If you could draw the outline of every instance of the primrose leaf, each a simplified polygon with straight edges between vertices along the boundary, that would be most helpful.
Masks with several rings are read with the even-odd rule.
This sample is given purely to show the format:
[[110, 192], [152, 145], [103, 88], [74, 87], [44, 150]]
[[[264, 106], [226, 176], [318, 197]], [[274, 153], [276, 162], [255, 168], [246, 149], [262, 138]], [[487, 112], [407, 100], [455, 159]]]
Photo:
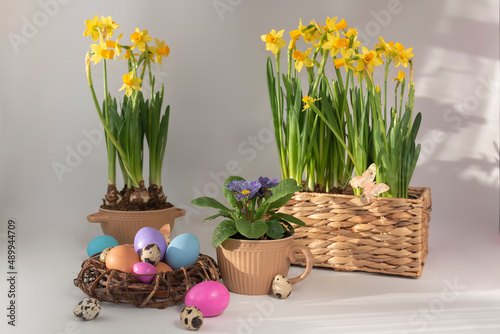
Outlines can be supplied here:
[[291, 215], [286, 214], [282, 213], [276, 213], [272, 216], [273, 218], [282, 219], [291, 223], [302, 226], [306, 226], [306, 224], [301, 220]]
[[238, 233], [238, 231], [235, 226], [235, 222], [230, 220], [224, 220], [216, 227], [213, 233], [212, 241], [212, 245], [215, 249], [216, 248], [226, 240], [230, 237]]
[[191, 200], [191, 204], [202, 207], [209, 207], [221, 210], [226, 212], [230, 212], [233, 210], [231, 210], [218, 201], [212, 198], [208, 197], [201, 197]]
[[257, 239], [261, 237], [266, 233], [268, 229], [268, 225], [263, 221], [259, 220], [252, 222], [245, 219], [238, 219], [235, 224], [238, 231], [240, 233], [244, 236], [250, 239]]
[[267, 220], [266, 222], [268, 226], [268, 230], [266, 233], [266, 235], [273, 239], [280, 239], [282, 238], [285, 231], [285, 227], [279, 222], [275, 220]]

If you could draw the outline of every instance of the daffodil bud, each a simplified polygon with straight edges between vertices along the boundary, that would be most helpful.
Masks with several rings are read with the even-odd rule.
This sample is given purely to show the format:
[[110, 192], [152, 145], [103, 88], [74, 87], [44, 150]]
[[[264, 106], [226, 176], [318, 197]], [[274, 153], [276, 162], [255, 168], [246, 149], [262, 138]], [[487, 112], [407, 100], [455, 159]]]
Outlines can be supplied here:
[[107, 38], [108, 33], [107, 26], [104, 25], [104, 28], [102, 30], [102, 39], [105, 41]]
[[87, 73], [90, 65], [90, 54], [89, 50], [86, 54], [85, 61], [86, 69]]
[[92, 82], [90, 70], [90, 53], [91, 52], [87, 51], [85, 59], [85, 65], [86, 73], [89, 85], [92, 85]]

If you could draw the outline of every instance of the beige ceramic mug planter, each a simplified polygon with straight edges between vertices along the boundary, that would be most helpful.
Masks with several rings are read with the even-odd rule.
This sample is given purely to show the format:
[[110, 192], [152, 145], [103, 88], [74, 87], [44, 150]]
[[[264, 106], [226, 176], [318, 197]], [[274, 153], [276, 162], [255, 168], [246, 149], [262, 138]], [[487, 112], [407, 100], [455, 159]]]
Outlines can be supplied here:
[[247, 295], [263, 295], [272, 293], [271, 286], [274, 277], [279, 274], [287, 276], [291, 262], [295, 262], [295, 252], [302, 252], [306, 260], [306, 269], [300, 276], [289, 279], [292, 284], [302, 281], [310, 274], [313, 264], [313, 257], [310, 251], [307, 247], [294, 245], [292, 236], [286, 238], [275, 240], [249, 240], [227, 239], [216, 249], [219, 268], [223, 281], [228, 290], [235, 293]]
[[311, 271], [313, 264], [313, 256], [307, 247], [294, 245], [294, 225], [306, 226], [300, 219], [276, 211], [289, 201], [295, 192], [304, 189], [292, 179], [284, 179], [280, 181], [276, 178], [272, 179], [265, 177], [250, 182], [238, 176], [230, 176], [225, 181], [223, 191], [228, 203], [234, 210], [227, 207], [215, 199], [208, 197], [201, 197], [193, 199], [190, 203], [202, 207], [210, 207], [218, 210], [217, 214], [207, 217], [204, 221], [212, 220], [219, 217], [225, 217], [214, 230], [212, 240], [212, 245], [216, 250], [220, 273], [225, 284], [229, 291], [246, 295], [263, 295], [272, 293], [272, 283], [276, 275], [288, 276], [288, 272], [292, 261], [296, 262], [295, 253], [302, 252], [307, 262], [305, 271], [299, 276], [288, 280], [293, 284], [299, 282], [306, 278]]
[[128, 211], [108, 210], [100, 208], [99, 212], [92, 214], [87, 217], [87, 221], [94, 223], [100, 223], [102, 230], [105, 235], [109, 235], [113, 237], [121, 244], [133, 244], [136, 233], [143, 227], [152, 227], [159, 230], [167, 226], [172, 230], [176, 218], [183, 216], [185, 214], [185, 210], [175, 207], [171, 207], [166, 209], [145, 211]]

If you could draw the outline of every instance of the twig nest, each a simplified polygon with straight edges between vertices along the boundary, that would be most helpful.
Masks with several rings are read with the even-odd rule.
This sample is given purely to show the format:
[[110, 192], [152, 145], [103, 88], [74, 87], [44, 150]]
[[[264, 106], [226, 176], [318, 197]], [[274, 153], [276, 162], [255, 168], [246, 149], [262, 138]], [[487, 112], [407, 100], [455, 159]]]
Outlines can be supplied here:
[[113, 247], [109, 247], [105, 249], [101, 252], [101, 253], [99, 258], [102, 263], [106, 263], [106, 259], [107, 255], [109, 252]]
[[203, 320], [204, 318], [202, 313], [197, 307], [193, 306], [187, 306], [181, 311], [180, 318], [180, 319], [182, 323], [187, 329], [192, 330], [198, 330], [203, 324]]
[[284, 276], [279, 274], [280, 275], [276, 275], [272, 283], [272, 289], [273, 293], [277, 298], [284, 299], [288, 298], [292, 290], [292, 286], [289, 280]]
[[79, 302], [75, 307], [73, 311], [75, 317], [81, 320], [92, 320], [96, 318], [99, 314], [101, 310], [101, 305], [100, 301], [94, 298], [86, 298]]
[[155, 266], [160, 262], [162, 254], [158, 245], [154, 243], [151, 243], [144, 247], [141, 252], [140, 259], [143, 262], [149, 263]]

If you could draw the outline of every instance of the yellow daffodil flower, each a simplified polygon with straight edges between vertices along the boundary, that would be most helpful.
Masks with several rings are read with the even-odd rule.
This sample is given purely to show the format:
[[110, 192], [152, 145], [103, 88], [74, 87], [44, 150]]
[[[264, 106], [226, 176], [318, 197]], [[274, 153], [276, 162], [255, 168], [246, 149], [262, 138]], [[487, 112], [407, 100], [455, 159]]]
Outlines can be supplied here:
[[161, 65], [163, 56], [164, 57], [168, 56], [170, 52], [170, 48], [166, 45], [164, 41], [159, 41], [156, 37], [155, 40], [156, 47], [154, 46], [149, 47], [149, 49], [152, 53], [153, 57], [153, 61]]
[[394, 56], [397, 52], [395, 48], [394, 49], [394, 44], [395, 43], [391, 42], [386, 43], [382, 36], [379, 36], [379, 44], [375, 44], [375, 49], [379, 55], [380, 57], [383, 53], [384, 54], [386, 58], [390, 57], [392, 53]]
[[124, 55], [120, 58], [118, 59], [122, 59], [122, 58], [126, 60], [131, 59], [129, 58], [134, 57], [135, 60], [135, 56], [139, 56], [141, 54], [136, 53], [132, 53], [130, 49], [126, 49]]
[[85, 24], [86, 28], [84, 32], [83, 31], [83, 36], [91, 36], [91, 37], [93, 41], [97, 41], [99, 39], [101, 32], [104, 27], [103, 23], [100, 21], [98, 15], [95, 15], [92, 20], [85, 20]]
[[298, 29], [295, 30], [293, 30], [289, 32], [291, 39], [296, 40], [300, 39], [301, 33]]
[[293, 30], [289, 32], [291, 39], [289, 43], [289, 47], [287, 47], [291, 50], [294, 49], [296, 45], [296, 41], [300, 38], [301, 34], [299, 30], [297, 29], [298, 30]]
[[325, 26], [320, 25], [317, 21], [313, 20], [312, 20], [310, 24], [312, 24], [316, 27], [317, 31], [318, 32], [316, 32], [320, 39], [324, 32], [328, 30], [328, 26], [325, 25]]
[[111, 40], [106, 40], [106, 47], [109, 48], [115, 48], [116, 46], [116, 42], [115, 42]]
[[353, 70], [357, 69], [353, 66], [353, 64], [355, 60], [353, 56], [354, 52], [355, 51], [351, 48], [352, 49], [341, 49], [342, 58], [336, 59], [334, 59], [334, 64], [336, 68], [339, 68], [343, 66], [344, 66], [347, 72], [349, 69]]
[[364, 47], [362, 47], [362, 55], [358, 55], [362, 57], [362, 61], [358, 61], [358, 66], [356, 70], [361, 71], [364, 66], [371, 74], [373, 72], [374, 68], [374, 66], [382, 65], [383, 61], [377, 53], [376, 51], [372, 50], [368, 50], [368, 48]]
[[353, 28], [351, 28], [345, 33], [343, 33], [346, 37], [348, 39], [351, 41], [352, 38], [352, 43], [351, 48], [357, 48], [363, 44], [359, 41], [357, 41], [357, 30]]
[[107, 41], [106, 39], [106, 44], [107, 48], [112, 48], [114, 49], [115, 57], [121, 56], [120, 55], [122, 51], [122, 47], [119, 44], [119, 42], [121, 38], [123, 35], [123, 33], [121, 33], [115, 43], [114, 41], [108, 39]]
[[295, 69], [299, 72], [300, 72], [303, 66], [309, 67], [313, 67], [314, 65], [313, 61], [309, 58], [308, 57], [313, 49], [309, 48], [303, 54], [300, 50], [295, 50], [292, 55], [293, 59], [295, 59]]
[[115, 57], [121, 56], [120, 55], [122, 51], [122, 47], [119, 44], [119, 42], [123, 35], [123, 33], [121, 33], [117, 39], [116, 42], [110, 40], [106, 40], [106, 44], [107, 48], [112, 48], [114, 49]]
[[300, 18], [299, 20], [299, 24], [298, 29], [301, 33], [304, 38], [304, 40], [307, 44], [310, 42], [314, 43], [315, 41], [320, 39], [321, 35], [313, 21], [311, 21], [308, 25], [313, 27], [308, 28], [308, 26], [303, 26]]
[[144, 52], [146, 47], [146, 43], [150, 42], [152, 39], [148, 34], [148, 30], [144, 30], [140, 31], [139, 28], [136, 28], [134, 33], [131, 34], [130, 41], [134, 43], [131, 49], [138, 47], [141, 52]]
[[344, 58], [340, 58], [338, 59], [334, 59], [334, 66], [337, 68], [339, 68], [346, 65]]
[[397, 81], [402, 82], [405, 77], [405, 75], [404, 71], [398, 71], [398, 76], [393, 78], [392, 77], [393, 81]]
[[320, 100], [321, 99], [314, 99], [310, 97], [307, 94], [302, 100], [305, 104], [303, 109], [301, 110], [304, 111], [309, 108], [310, 108], [309, 102], [310, 103]]
[[132, 94], [133, 90], [140, 91], [142, 89], [140, 85], [141, 85], [142, 81], [140, 78], [134, 78], [134, 74], [132, 70], [131, 72], [123, 76], [123, 80], [124, 84], [122, 86], [119, 90], [120, 91], [124, 89], [127, 91], [125, 93], [128, 98]]
[[322, 46], [323, 49], [327, 50], [331, 50], [329, 54], [333, 57], [338, 54], [341, 48], [348, 48], [349, 46], [349, 40], [345, 38], [340, 38], [331, 33], [327, 34], [327, 40]]
[[101, 40], [100, 44], [91, 44], [91, 48], [93, 53], [91, 59], [94, 63], [95, 64], [99, 63], [102, 59], [113, 59], [115, 53], [113, 49], [107, 49], [107, 47], [106, 43], [102, 40]]
[[265, 42], [266, 42], [266, 50], [270, 50], [273, 54], [277, 55], [281, 48], [286, 45], [286, 43], [281, 37], [283, 36], [284, 30], [281, 30], [277, 32], [273, 28], [268, 35], [261, 35], [261, 40]]
[[397, 51], [397, 53], [394, 59], [395, 59], [395, 67], [397, 67], [400, 65], [404, 66], [402, 67], [407, 67], [409, 62], [409, 58], [410, 59], [415, 55], [412, 53], [413, 47], [405, 49], [403, 45], [399, 43], [396, 43], [394, 47]]
[[113, 33], [114, 29], [118, 29], [119, 27], [119, 25], [114, 22], [110, 16], [107, 17], [101, 16], [101, 22], [104, 30], [105, 27], [107, 33], [107, 37], [106, 35], [105, 38], [109, 38], [113, 36]]
[[337, 32], [340, 30], [347, 28], [348, 26], [345, 20], [345, 19], [340, 20], [339, 23], [336, 23], [337, 19], [337, 17], [335, 17], [331, 19], [328, 17], [327, 16], [326, 23], [326, 24], [330, 32], [336, 31]]

